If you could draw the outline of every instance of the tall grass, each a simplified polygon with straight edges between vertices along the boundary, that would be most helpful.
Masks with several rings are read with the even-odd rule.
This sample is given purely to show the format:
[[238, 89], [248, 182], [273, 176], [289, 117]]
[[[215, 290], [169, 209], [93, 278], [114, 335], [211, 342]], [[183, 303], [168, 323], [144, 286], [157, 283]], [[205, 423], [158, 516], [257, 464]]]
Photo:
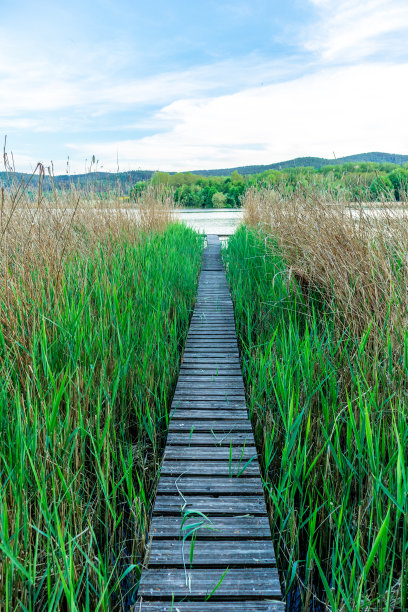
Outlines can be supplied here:
[[408, 442], [407, 399], [408, 337], [405, 329], [407, 261], [402, 237], [408, 229], [359, 219], [354, 227], [343, 210], [323, 209], [322, 201], [279, 201], [276, 195], [264, 192], [256, 203], [262, 212], [257, 216], [251, 192], [247, 218], [254, 228], [241, 228], [230, 240], [225, 254], [241, 344], [249, 405], [262, 457], [269, 508], [276, 539], [280, 566], [284, 574], [292, 611], [294, 587], [299, 590], [301, 602], [297, 609], [370, 610], [405, 610], [408, 606]]
[[0, 608], [6, 610], [109, 610], [127, 608], [134, 600], [168, 415], [168, 406], [177, 376], [180, 350], [187, 332], [201, 260], [202, 239], [187, 227], [169, 223], [168, 202], [159, 201], [155, 210], [137, 221], [119, 211], [94, 213], [81, 208], [81, 200], [74, 206], [77, 193], [55, 195], [54, 203], [47, 208], [41, 196], [34, 207], [32, 199], [3, 191], [0, 255]]

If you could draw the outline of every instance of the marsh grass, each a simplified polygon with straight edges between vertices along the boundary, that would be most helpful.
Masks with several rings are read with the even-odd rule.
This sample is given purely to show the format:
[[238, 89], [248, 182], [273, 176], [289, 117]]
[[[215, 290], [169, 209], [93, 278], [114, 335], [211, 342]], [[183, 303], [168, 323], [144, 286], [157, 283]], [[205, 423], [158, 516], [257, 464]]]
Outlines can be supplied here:
[[168, 408], [178, 371], [180, 350], [184, 342], [195, 297], [203, 241], [195, 232], [171, 221], [171, 201], [166, 194], [151, 192], [137, 221], [118, 206], [96, 212], [82, 205], [79, 192], [56, 192], [50, 201], [39, 191], [36, 201], [24, 189], [2, 190], [0, 236], [0, 608], [6, 610], [110, 610], [126, 608], [134, 601], [144, 550], [159, 461], [168, 421]]
[[290, 602], [295, 589], [302, 599], [297, 609], [370, 610], [405, 610], [408, 606], [408, 437], [407, 404], [408, 338], [406, 328], [407, 222], [387, 214], [383, 224], [363, 215], [354, 220], [334, 206], [325, 210], [323, 201], [282, 200], [277, 193], [250, 193], [247, 197], [247, 219], [253, 229], [242, 228], [230, 240], [225, 254], [242, 352], [249, 405], [262, 458], [269, 510], [275, 532], [280, 567], [285, 577]]

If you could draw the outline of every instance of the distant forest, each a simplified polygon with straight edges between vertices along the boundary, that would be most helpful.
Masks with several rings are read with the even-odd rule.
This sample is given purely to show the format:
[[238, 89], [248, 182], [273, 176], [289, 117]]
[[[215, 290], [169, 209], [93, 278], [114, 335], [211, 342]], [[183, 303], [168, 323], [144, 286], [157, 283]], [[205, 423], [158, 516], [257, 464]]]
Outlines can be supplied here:
[[408, 192], [408, 161], [402, 165], [386, 162], [382, 163], [372, 162], [346, 162], [342, 164], [325, 165], [318, 168], [310, 167], [290, 167], [280, 170], [270, 169], [260, 173], [242, 175], [236, 170], [229, 176], [202, 176], [191, 173], [179, 173], [173, 174], [161, 172], [155, 173], [149, 182], [139, 181], [130, 192], [131, 199], [136, 199], [150, 184], [167, 186], [173, 190], [176, 201], [180, 206], [199, 208], [235, 208], [241, 206], [242, 195], [250, 187], [260, 188], [265, 187], [274, 187], [282, 193], [290, 194], [296, 191], [329, 193], [333, 198], [343, 198], [347, 201], [405, 200]]
[[[114, 173], [96, 172], [74, 175], [45, 176], [43, 182], [43, 191], [51, 191], [54, 185], [56, 189], [66, 189], [72, 186], [82, 189], [91, 189], [100, 194], [116, 193], [133, 197], [147, 181], [166, 182], [176, 188], [178, 200], [186, 206], [202, 206], [207, 207], [212, 205], [237, 206], [242, 193], [248, 185], [273, 182], [281, 184], [287, 182], [289, 186], [301, 175], [303, 183], [310, 183], [311, 176], [318, 177], [327, 174], [333, 180], [329, 181], [331, 187], [339, 188], [339, 181], [343, 185], [356, 182], [356, 187], [351, 190], [350, 197], [360, 193], [367, 195], [367, 190], [374, 184], [370, 193], [375, 193], [376, 187], [375, 178], [382, 187], [381, 177], [384, 178], [384, 189], [391, 189], [387, 177], [392, 181], [394, 176], [387, 176], [400, 167], [405, 170], [408, 163], [408, 155], [401, 155], [378, 152], [373, 152], [349, 156], [332, 160], [315, 157], [304, 157], [268, 165], [258, 165], [212, 170], [199, 170], [186, 173], [163, 173], [146, 170], [139, 170]], [[12, 173], [0, 172], [0, 186], [9, 187], [14, 183], [29, 183], [29, 190], [38, 190], [38, 175], [32, 177], [27, 173]], [[224, 194], [225, 198], [218, 196], [213, 200], [215, 193]], [[347, 182], [339, 178], [347, 174]], [[200, 197], [196, 194], [202, 192]]]

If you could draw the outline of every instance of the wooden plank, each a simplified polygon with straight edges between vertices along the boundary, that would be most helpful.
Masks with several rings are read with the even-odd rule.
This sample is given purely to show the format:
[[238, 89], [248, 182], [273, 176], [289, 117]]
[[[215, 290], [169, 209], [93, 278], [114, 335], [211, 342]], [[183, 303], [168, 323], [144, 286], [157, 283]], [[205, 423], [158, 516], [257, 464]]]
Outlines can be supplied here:
[[214, 516], [209, 519], [205, 519], [194, 516], [186, 518], [185, 520], [181, 517], [155, 516], [152, 521], [150, 534], [153, 539], [178, 539], [183, 537], [193, 527], [202, 523], [202, 526], [196, 530], [196, 540], [212, 540], [221, 538], [223, 540], [249, 539], [253, 540], [262, 539], [269, 540], [271, 536], [269, 521], [266, 516], [248, 516], [240, 516], [226, 517]]
[[168, 495], [172, 494], [177, 495], [184, 494], [205, 496], [208, 495], [258, 495], [262, 496], [263, 490], [260, 478], [220, 477], [216, 477], [194, 476], [187, 473], [176, 477], [162, 475], [160, 478], [157, 493], [159, 495]]
[[234, 331], [236, 330], [234, 317], [232, 313], [230, 314], [215, 314], [208, 312], [198, 315], [193, 315], [191, 320], [191, 324], [193, 329], [196, 327], [200, 328], [204, 328], [205, 326], [209, 326], [209, 329], [213, 328], [221, 328], [227, 327]]
[[189, 410], [178, 408], [171, 412], [171, 419], [175, 421], [180, 420], [200, 419], [201, 421], [208, 420], [213, 421], [215, 416], [218, 422], [222, 422], [229, 423], [239, 421], [248, 421], [248, 415], [244, 406], [243, 408], [234, 410], [224, 410], [218, 409], [215, 415], [214, 410], [200, 409], [189, 409]]
[[221, 354], [230, 353], [237, 357], [239, 356], [238, 346], [236, 341], [232, 342], [221, 341], [212, 340], [204, 341], [198, 341], [194, 339], [190, 340], [187, 340], [185, 347], [185, 352], [194, 352], [200, 354], [204, 352], [211, 353], [216, 355]]
[[196, 432], [205, 432], [210, 433], [211, 431], [224, 433], [235, 432], [252, 432], [252, 427], [247, 419], [231, 420], [201, 420], [199, 414], [196, 419], [190, 419], [186, 420], [178, 419], [172, 419], [169, 426], [169, 431], [174, 432], [182, 431], [185, 432], [191, 432], [192, 430]]
[[230, 384], [238, 385], [244, 389], [242, 374], [236, 375], [232, 375], [225, 372], [224, 373], [210, 374], [201, 374], [197, 376], [188, 372], [180, 372], [178, 383], [196, 382], [201, 384], [205, 384], [208, 382], [214, 382], [226, 385], [226, 389]]
[[187, 348], [210, 348], [210, 347], [227, 349], [236, 347], [237, 343], [236, 339], [224, 340], [220, 339], [219, 341], [215, 338], [204, 338], [199, 340], [192, 338], [187, 338], [185, 346], [187, 350]]
[[184, 372], [180, 374], [179, 381], [179, 385], [186, 384], [193, 382], [197, 384], [197, 388], [205, 387], [209, 384], [217, 383], [219, 386], [223, 386], [226, 390], [232, 386], [236, 387], [238, 386], [244, 390], [242, 375], [234, 376], [229, 375], [220, 373], [212, 375], [204, 375], [202, 374], [198, 376], [192, 375]]
[[184, 354], [182, 361], [182, 365], [199, 363], [205, 365], [205, 364], [213, 366], [227, 367], [229, 365], [237, 367], [240, 365], [240, 361], [238, 357], [234, 356], [209, 354], [208, 356], [202, 355], [198, 355]]
[[239, 409], [246, 410], [245, 399], [237, 399], [229, 400], [213, 398], [203, 401], [194, 398], [186, 400], [184, 399], [178, 398], [173, 400], [171, 408], [173, 411], [179, 408], [190, 409], [199, 409], [201, 408], [205, 410], [214, 409], [230, 409], [235, 410]]
[[207, 332], [218, 331], [222, 331], [232, 333], [236, 333], [235, 323], [233, 318], [229, 316], [227, 317], [214, 317], [203, 317], [199, 320], [192, 318], [191, 325], [189, 330], [189, 334], [194, 331]]
[[228, 325], [228, 327], [224, 326], [223, 328], [219, 325], [211, 327], [208, 324], [204, 326], [203, 324], [193, 324], [195, 325], [191, 328], [187, 337], [190, 338], [199, 336], [201, 338], [223, 338], [232, 339], [236, 340], [236, 330], [231, 328], [232, 326]]
[[231, 408], [231, 404], [240, 402], [245, 403], [245, 395], [243, 391], [235, 390], [231, 389], [227, 391], [220, 389], [199, 389], [197, 390], [185, 388], [176, 389], [176, 392], [173, 398], [174, 406], [177, 406], [179, 401], [188, 402], [194, 402], [207, 403], [212, 401], [228, 403]]
[[200, 356], [204, 356], [203, 353], [207, 353], [207, 357], [211, 357], [216, 358], [223, 355], [229, 357], [227, 356], [232, 356], [236, 358], [239, 358], [238, 346], [225, 346], [224, 343], [220, 344], [216, 346], [205, 345], [200, 343], [196, 343], [195, 342], [196, 346], [186, 346], [183, 354], [189, 353], [196, 354]]
[[238, 398], [245, 400], [245, 392], [241, 389], [233, 389], [233, 388], [226, 390], [221, 388], [217, 388], [214, 384], [215, 388], [203, 389], [201, 388], [195, 389], [190, 386], [188, 387], [177, 387], [172, 401], [182, 399], [186, 401], [193, 398], [199, 398], [205, 401], [213, 399], [217, 397], [226, 401], [230, 400], [234, 401]]
[[231, 541], [218, 539], [214, 541], [195, 540], [193, 548], [190, 539], [174, 540], [157, 540], [153, 538], [148, 559], [148, 567], [168, 567], [181, 568], [185, 567], [220, 568], [243, 566], [248, 567], [276, 567], [276, 561], [273, 546], [270, 538], [262, 541], [240, 540]]
[[229, 375], [242, 376], [241, 369], [239, 368], [235, 368], [215, 367], [209, 364], [198, 364], [198, 367], [193, 364], [183, 364], [180, 369], [180, 375], [204, 376], [208, 376], [210, 375], [215, 376], [224, 374]]
[[199, 320], [195, 320], [195, 319], [191, 321], [191, 326], [189, 333], [194, 331], [205, 332], [214, 332], [223, 331], [231, 333], [236, 333], [236, 330], [234, 320], [230, 317], [209, 317], [205, 316]]
[[134, 606], [133, 612], [285, 612], [286, 606], [285, 602], [275, 601], [258, 602], [254, 601], [245, 602], [243, 601], [239, 602], [239, 611], [236, 603], [222, 602], [214, 602], [211, 597], [210, 601], [194, 602], [177, 602], [177, 603], [161, 601], [141, 601]]
[[197, 357], [204, 357], [216, 359], [223, 357], [239, 359], [239, 354], [238, 349], [233, 349], [230, 347], [222, 347], [212, 348], [201, 346], [203, 347], [192, 347], [186, 348], [184, 352], [184, 356]]
[[230, 346], [237, 346], [236, 334], [230, 336], [233, 336], [229, 338], [224, 338], [212, 337], [207, 334], [206, 337], [201, 337], [198, 339], [188, 336], [186, 342], [186, 348], [188, 344], [189, 345], [203, 345], [204, 348], [210, 345], [215, 345], [218, 343], [223, 347], [227, 348]]
[[187, 340], [186, 344], [194, 342], [202, 342], [205, 346], [216, 343], [224, 345], [236, 343], [237, 340], [235, 332], [228, 333], [227, 331], [212, 331], [203, 332], [199, 331], [193, 332], [187, 336]]
[[240, 365], [239, 354], [234, 352], [224, 351], [224, 354], [220, 353], [215, 354], [207, 351], [201, 352], [185, 352], [181, 360], [181, 364], [194, 363], [207, 363], [217, 365], [227, 365], [228, 363], [233, 364]]
[[[186, 577], [184, 569], [165, 569], [153, 568], [143, 574], [139, 589], [139, 596], [151, 599], [162, 599], [164, 594], [170, 599], [174, 596], [175, 600], [186, 597], [193, 599], [204, 598], [214, 591], [211, 601], [238, 601], [249, 594], [251, 599], [262, 598], [281, 599], [281, 589], [276, 570], [260, 568], [232, 568], [227, 571], [221, 584], [220, 580], [223, 575], [223, 571], [219, 569], [208, 569], [204, 572], [200, 569], [194, 569], [188, 570], [188, 578], [186, 586]], [[215, 592], [214, 588], [219, 585]]]
[[236, 329], [235, 319], [233, 311], [223, 310], [214, 306], [208, 306], [203, 307], [199, 307], [199, 310], [195, 309], [194, 313], [191, 319], [191, 324], [195, 326], [201, 326], [205, 324], [216, 327], [220, 327], [224, 325]]
[[185, 375], [180, 377], [176, 387], [176, 394], [181, 390], [187, 390], [192, 392], [200, 390], [204, 393], [207, 391], [213, 391], [218, 390], [219, 393], [235, 394], [244, 395], [245, 391], [244, 386], [242, 381], [242, 377], [233, 377], [232, 380], [225, 380], [225, 377], [222, 376], [192, 377]]
[[256, 457], [250, 463], [241, 460], [223, 461], [207, 461], [203, 460], [195, 461], [175, 461], [165, 460], [162, 465], [160, 471], [161, 476], [179, 476], [177, 475], [203, 476], [203, 477], [212, 475], [225, 477], [236, 476], [243, 478], [254, 476], [260, 477], [259, 466]]
[[183, 509], [202, 512], [206, 515], [226, 515], [230, 516], [239, 515], [262, 515], [266, 516], [266, 510], [264, 498], [260, 495], [250, 495], [235, 496], [231, 495], [219, 496], [206, 496], [192, 495], [187, 493], [182, 496], [176, 495], [158, 495], [154, 507], [154, 514], [167, 515], [180, 515]]
[[195, 324], [194, 327], [190, 328], [190, 331], [187, 338], [198, 337], [203, 338], [201, 337], [231, 338], [236, 339], [236, 331], [230, 326], [212, 326], [201, 324]]
[[247, 445], [243, 448], [234, 446], [230, 447], [207, 447], [191, 446], [187, 447], [183, 446], [166, 446], [164, 453], [164, 458], [170, 460], [189, 460], [196, 461], [203, 460], [220, 461], [239, 460], [245, 462], [253, 457], [257, 457], [257, 451], [255, 446]]
[[233, 308], [231, 300], [227, 300], [206, 298], [198, 298], [195, 307], [194, 312], [197, 316], [201, 316], [204, 314], [217, 314], [224, 315], [228, 314], [228, 316], [234, 315], [231, 311]]
[[245, 445], [253, 445], [254, 441], [252, 432], [240, 433], [238, 432], [211, 434], [192, 431], [191, 433], [187, 432], [171, 432], [168, 433], [167, 440], [167, 445], [170, 446], [175, 446], [174, 445], [187, 447], [198, 446], [204, 446], [209, 447], [209, 453], [215, 447], [224, 447], [237, 446], [241, 448]]

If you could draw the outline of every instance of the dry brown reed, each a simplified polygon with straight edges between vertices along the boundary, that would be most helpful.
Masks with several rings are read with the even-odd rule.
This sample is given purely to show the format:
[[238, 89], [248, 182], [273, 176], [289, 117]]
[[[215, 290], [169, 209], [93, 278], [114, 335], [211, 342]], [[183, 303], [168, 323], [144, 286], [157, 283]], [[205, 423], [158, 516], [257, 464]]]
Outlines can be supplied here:
[[397, 334], [407, 325], [408, 303], [408, 260], [407, 256], [408, 240], [408, 213], [400, 203], [399, 210], [384, 202], [381, 209], [374, 211], [362, 204], [351, 206], [346, 202], [317, 191], [306, 193], [299, 191], [289, 198], [272, 189], [250, 189], [244, 197], [244, 222], [253, 227], [258, 226], [273, 236], [276, 245], [285, 258], [289, 267], [289, 279], [292, 274], [304, 290], [314, 289], [327, 300], [333, 300], [333, 311], [356, 337], [361, 337], [371, 325], [374, 332], [373, 337], [386, 333]]
[[12, 181], [12, 188], [1, 187], [0, 227], [0, 261], [1, 273], [6, 276], [11, 266], [24, 263], [23, 267], [28, 265], [32, 257], [55, 269], [60, 267], [62, 260], [71, 252], [88, 251], [109, 236], [113, 238], [123, 234], [136, 236], [140, 231], [160, 230], [173, 220], [174, 200], [170, 192], [156, 187], [147, 189], [136, 203], [138, 210], [130, 209], [119, 197], [106, 200], [97, 199], [92, 190], [80, 191], [73, 185], [70, 189], [60, 190], [54, 189], [52, 193], [43, 193], [41, 179], [44, 175], [44, 168], [40, 163], [36, 169], [39, 179], [39, 186], [35, 193], [30, 188], [30, 184], [23, 184], [17, 180]]
[[[172, 219], [173, 202], [170, 193], [150, 188], [138, 203], [139, 211], [123, 209], [120, 199], [108, 207], [93, 208], [76, 188], [44, 194], [40, 186], [36, 193], [15, 180], [10, 188], [0, 190], [0, 445], [0, 549], [0, 610], [16, 609], [49, 610], [73, 609], [100, 610], [121, 609], [117, 600], [136, 587], [138, 575], [137, 563], [143, 550], [151, 492], [155, 481], [168, 401], [178, 366], [178, 351], [187, 329], [201, 255], [199, 237], [180, 225], [163, 231]], [[44, 167], [37, 166], [38, 177], [44, 176]]]

